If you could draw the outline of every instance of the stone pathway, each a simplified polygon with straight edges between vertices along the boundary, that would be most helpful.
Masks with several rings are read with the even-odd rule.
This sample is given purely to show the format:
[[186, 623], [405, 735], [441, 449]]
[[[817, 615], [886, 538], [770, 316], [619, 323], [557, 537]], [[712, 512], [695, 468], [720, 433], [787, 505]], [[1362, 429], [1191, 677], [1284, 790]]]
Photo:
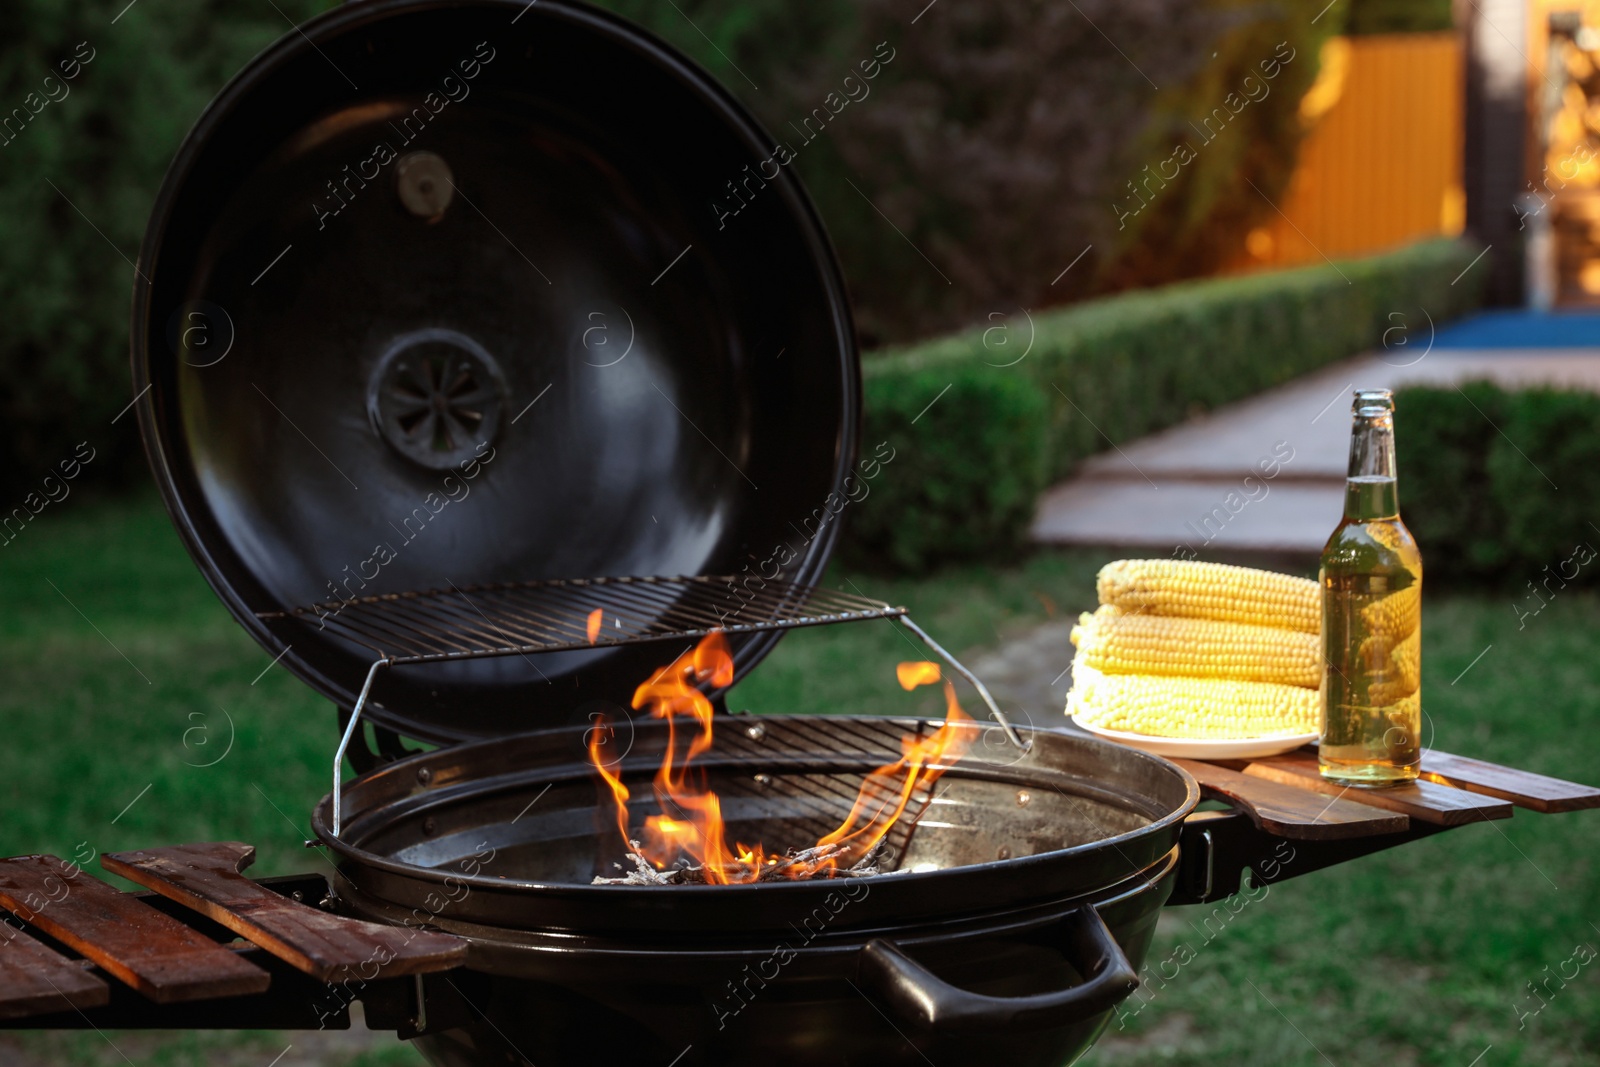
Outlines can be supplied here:
[[1032, 725], [1059, 729], [1072, 724], [1064, 717], [1065, 697], [1071, 683], [1070, 668], [1074, 652], [1069, 636], [1076, 619], [1075, 613], [1071, 618], [1057, 618], [1008, 639], [1000, 647], [974, 657], [966, 664], [988, 687], [1003, 711], [1019, 726]]
[[[1430, 351], [1415, 359], [1402, 349], [1364, 356], [1332, 366], [1158, 434], [1110, 450], [1085, 462], [1075, 477], [1050, 489], [1041, 500], [1031, 536], [1039, 543], [1124, 547], [1167, 557], [1185, 545], [1201, 554], [1270, 553], [1316, 555], [1340, 516], [1348, 450], [1350, 394], [1354, 388], [1394, 388], [1409, 384], [1455, 384], [1485, 377], [1508, 385], [1544, 384], [1600, 391], [1600, 349]], [[1405, 412], [1398, 412], [1398, 430], [1403, 436]]]

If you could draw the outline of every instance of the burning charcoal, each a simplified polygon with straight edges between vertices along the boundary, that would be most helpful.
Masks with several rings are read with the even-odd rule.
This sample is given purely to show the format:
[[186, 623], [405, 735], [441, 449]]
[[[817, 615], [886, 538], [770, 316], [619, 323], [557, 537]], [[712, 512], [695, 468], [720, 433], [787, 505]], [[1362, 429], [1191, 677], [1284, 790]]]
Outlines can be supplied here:
[[[592, 884], [621, 885], [660, 885], [673, 884], [668, 875], [658, 871], [646, 858], [636, 851], [631, 851], [626, 856], [634, 865], [634, 870], [627, 872], [622, 878], [609, 878], [598, 876], [594, 878]], [[621, 863], [613, 864], [618, 870], [626, 870]], [[630, 842], [634, 847], [638, 849], [638, 842]]]
[[[879, 876], [885, 873], [877, 866], [885, 850], [884, 842], [879, 841], [849, 867], [838, 865], [850, 858], [851, 846], [839, 844], [820, 845], [788, 854], [774, 863], [768, 863], [751, 879], [751, 868], [746, 864], [727, 866], [721, 869], [732, 876], [726, 882], [772, 882], [793, 880], [852, 878]], [[626, 855], [636, 868], [617, 878], [595, 877], [593, 885], [708, 885], [704, 866], [686, 866], [659, 871], [642, 855], [636, 851]], [[614, 864], [620, 870], [625, 870], [622, 864]], [[637, 848], [639, 842], [630, 842]]]

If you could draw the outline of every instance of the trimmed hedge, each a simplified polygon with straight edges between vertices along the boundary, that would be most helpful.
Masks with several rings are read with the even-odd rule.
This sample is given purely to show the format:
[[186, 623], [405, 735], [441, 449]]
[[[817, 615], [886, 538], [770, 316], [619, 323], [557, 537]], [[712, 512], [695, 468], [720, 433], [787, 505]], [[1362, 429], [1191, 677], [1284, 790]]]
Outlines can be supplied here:
[[[847, 551], [856, 563], [904, 570], [1008, 551], [1023, 541], [1036, 494], [1047, 480], [1066, 476], [1079, 461], [1106, 447], [1171, 426], [1207, 409], [1246, 397], [1377, 345], [1398, 320], [1421, 322], [1423, 308], [1436, 324], [1476, 306], [1483, 269], [1463, 273], [1480, 250], [1467, 242], [1442, 239], [1363, 259], [1300, 269], [1186, 283], [1092, 301], [1034, 315], [1017, 312], [981, 328], [881, 354], [866, 361], [866, 441], [888, 440], [906, 464], [890, 477], [896, 483], [924, 474], [931, 484], [875, 494], [858, 509]], [[949, 383], [952, 392], [915, 424], [915, 414]], [[1032, 494], [1026, 506], [1015, 502], [1019, 492]]]
[[1475, 382], [1456, 388], [1412, 387], [1397, 395], [1397, 446], [1402, 514], [1419, 542], [1429, 577], [1450, 584], [1497, 584], [1519, 589], [1566, 570], [1565, 579], [1590, 580], [1599, 568], [1581, 566], [1583, 553], [1572, 566], [1563, 567], [1579, 546], [1600, 546], [1594, 503], [1600, 496], [1600, 395], [1544, 388], [1507, 392], [1491, 382]]
[[1048, 406], [1040, 392], [1023, 377], [983, 373], [986, 368], [965, 366], [952, 369], [913, 369], [897, 375], [868, 375], [864, 383], [867, 435], [863, 451], [887, 441], [896, 452], [850, 520], [845, 545], [847, 556], [861, 563], [903, 571], [918, 571], [946, 558], [972, 558], [1020, 548], [1046, 477]]
[[1396, 448], [1402, 516], [1423, 549], [1426, 574], [1476, 580], [1499, 574], [1505, 564], [1504, 537], [1489, 490], [1487, 466], [1489, 448], [1497, 436], [1490, 424], [1505, 426], [1507, 395], [1491, 382], [1471, 382], [1458, 389], [1418, 387], [1399, 390], [1396, 400]]

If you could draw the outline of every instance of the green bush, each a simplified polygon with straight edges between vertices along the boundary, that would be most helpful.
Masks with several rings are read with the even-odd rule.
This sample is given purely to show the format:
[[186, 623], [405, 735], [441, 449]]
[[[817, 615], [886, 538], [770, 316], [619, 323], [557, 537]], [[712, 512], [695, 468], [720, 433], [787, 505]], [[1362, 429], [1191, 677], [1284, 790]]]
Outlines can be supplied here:
[[1427, 573], [1471, 582], [1497, 577], [1507, 563], [1503, 528], [1489, 488], [1488, 455], [1496, 434], [1490, 425], [1505, 426], [1507, 394], [1491, 382], [1472, 382], [1456, 388], [1416, 387], [1401, 389], [1396, 396], [1396, 445], [1401, 505], [1405, 521], [1422, 547]]
[[851, 517], [844, 548], [847, 561], [901, 571], [920, 571], [946, 560], [1001, 554], [1020, 546], [1044, 481], [1048, 416], [1045, 400], [1026, 378], [959, 365], [949, 369], [915, 369], [902, 373], [867, 373], [864, 384], [865, 418], [863, 456], [885, 441], [894, 452]]
[[[1420, 545], [1429, 579], [1450, 584], [1495, 584], [1518, 590], [1553, 578], [1552, 591], [1561, 587], [1563, 579], [1591, 580], [1600, 568], [1583, 564], [1600, 544], [1594, 501], [1600, 498], [1600, 395], [1543, 388], [1509, 392], [1490, 382], [1475, 382], [1456, 388], [1411, 387], [1397, 395], [1397, 459], [1399, 463], [1402, 513]], [[1574, 563], [1567, 564], [1579, 546], [1587, 546]]]
[[[1246, 397], [1326, 364], [1379, 345], [1398, 320], [1419, 321], [1421, 308], [1437, 323], [1473, 306], [1481, 271], [1459, 277], [1479, 251], [1462, 241], [1434, 241], [1376, 257], [1317, 267], [1182, 284], [1094, 301], [1039, 315], [1014, 314], [977, 329], [874, 356], [864, 365], [868, 442], [888, 438], [900, 452], [891, 475], [895, 492], [877, 492], [858, 509], [846, 541], [856, 563], [915, 570], [941, 560], [1005, 553], [1021, 542], [1033, 513], [1033, 494], [1047, 479], [1065, 476], [1082, 459], [1115, 444], [1174, 425], [1197, 412]], [[952, 391], [919, 420], [914, 417], [948, 383]]]
[[48, 0], [11, 0], [0, 7], [0, 115], [13, 120], [0, 139], [0, 286], [6, 319], [0, 343], [0, 490], [13, 499], [35, 488], [85, 440], [97, 455], [84, 476], [101, 481], [126, 479], [145, 467], [132, 415], [112, 422], [130, 401], [128, 322], [133, 266], [156, 190], [178, 144], [211, 97], [256, 53], [299, 21], [333, 5], [333, 0], [278, 0], [277, 4], [238, 5], [219, 0], [89, 0], [66, 5]]
[[1595, 505], [1600, 499], [1600, 398], [1591, 393], [1537, 389], [1511, 394], [1504, 431], [1494, 435], [1488, 460], [1489, 479], [1496, 506], [1503, 518], [1504, 536], [1527, 573], [1511, 576], [1519, 582], [1538, 577], [1543, 568], [1566, 559], [1580, 541], [1600, 545], [1600, 531], [1592, 524], [1600, 514]]

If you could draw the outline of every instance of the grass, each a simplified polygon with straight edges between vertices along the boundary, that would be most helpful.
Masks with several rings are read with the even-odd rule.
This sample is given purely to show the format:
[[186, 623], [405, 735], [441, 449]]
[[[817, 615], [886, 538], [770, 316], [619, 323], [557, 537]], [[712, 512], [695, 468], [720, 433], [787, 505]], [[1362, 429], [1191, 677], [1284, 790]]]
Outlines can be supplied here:
[[[1200, 925], [1209, 908], [1167, 911], [1152, 960], [1194, 956], [1102, 1040], [1085, 1064], [1299, 1065], [1394, 1063], [1491, 1067], [1592, 1063], [1600, 1037], [1600, 960], [1556, 985], [1578, 945], [1600, 946], [1600, 881], [1593, 863], [1600, 814], [1520, 815], [1509, 822], [1469, 828], [1271, 887], [1207, 941]], [[5, 854], [117, 850], [185, 840], [240, 839], [259, 846], [258, 873], [290, 873], [324, 862], [302, 847], [309, 808], [326, 792], [326, 762], [334, 741], [334, 710], [266, 656], [232, 621], [196, 573], [154, 499], [141, 496], [48, 512], [0, 552], [0, 709], [9, 742], [0, 748]], [[1437, 747], [1558, 776], [1595, 781], [1598, 745], [1590, 728], [1600, 688], [1600, 606], [1593, 597], [1564, 594], [1518, 632], [1506, 596], [1433, 597], [1426, 610], [1425, 689]], [[1101, 555], [1040, 553], [1005, 568], [963, 567], [916, 583], [839, 573], [831, 581], [908, 605], [926, 628], [954, 650], [991, 647], [1049, 616], [1089, 607]], [[875, 623], [792, 633], [729, 701], [762, 712], [936, 712], [936, 693], [903, 694], [893, 682], [893, 663], [917, 655], [896, 626]], [[314, 1050], [307, 1035], [262, 1033], [90, 1034], [0, 1035], [0, 1063], [116, 1064], [163, 1065], [266, 1063], [294, 1042], [284, 1062], [398, 1065], [421, 1061], [385, 1034]], [[1547, 1006], [1520, 1021], [1516, 1012], [1540, 1007], [1524, 983], [1548, 980]]]
[[[1209, 944], [1200, 926], [1210, 907], [1168, 911], [1151, 959], [1164, 961], [1186, 943], [1196, 956], [1097, 1049], [1090, 1063], [1143, 1065], [1396, 1064], [1497, 1067], [1594, 1063], [1600, 1029], [1600, 966], [1565, 963], [1579, 946], [1600, 947], [1600, 877], [1594, 859], [1600, 812], [1545, 816], [1519, 811], [1513, 820], [1463, 829], [1270, 887], [1259, 901], [1244, 906]], [[1600, 684], [1600, 606], [1591, 595], [1556, 601], [1522, 631], [1514, 628], [1509, 596], [1436, 598], [1425, 608], [1423, 693], [1432, 746], [1558, 777], [1599, 783], [1593, 722]], [[1526, 986], [1549, 979], [1545, 1008]]]

